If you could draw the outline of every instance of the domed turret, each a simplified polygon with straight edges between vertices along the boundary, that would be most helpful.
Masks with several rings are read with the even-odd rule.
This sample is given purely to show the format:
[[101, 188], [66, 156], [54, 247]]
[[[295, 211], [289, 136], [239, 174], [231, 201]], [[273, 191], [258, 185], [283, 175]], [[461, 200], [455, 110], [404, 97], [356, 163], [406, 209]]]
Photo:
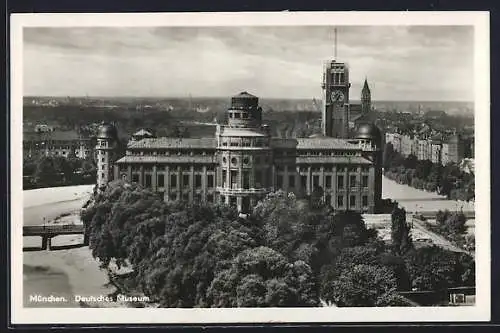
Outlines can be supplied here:
[[231, 106], [228, 110], [227, 117], [228, 121], [228, 125], [232, 127], [260, 127], [262, 119], [262, 109], [258, 106], [259, 101], [258, 97], [252, 95], [245, 91], [231, 98]]
[[381, 132], [377, 126], [373, 124], [362, 124], [358, 127], [355, 138], [358, 139], [372, 140], [378, 144], [380, 144], [382, 139]]
[[102, 139], [116, 139], [117, 137], [117, 130], [115, 126], [111, 124], [102, 124], [99, 128], [97, 138]]
[[248, 93], [249, 92], [244, 91], [237, 95], [232, 97], [231, 102], [231, 108], [238, 109], [246, 109], [257, 108], [258, 106], [258, 97]]

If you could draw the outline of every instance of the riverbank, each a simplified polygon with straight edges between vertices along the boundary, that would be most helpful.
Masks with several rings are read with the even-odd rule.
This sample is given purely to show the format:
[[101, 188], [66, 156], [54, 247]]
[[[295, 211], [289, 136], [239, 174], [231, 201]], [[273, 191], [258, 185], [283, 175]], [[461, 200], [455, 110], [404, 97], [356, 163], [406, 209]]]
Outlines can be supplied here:
[[[74, 296], [81, 296], [89, 299], [103, 297], [117, 293], [117, 287], [109, 284], [108, 271], [100, 268], [97, 260], [93, 258], [89, 246], [83, 246], [83, 235], [63, 235], [52, 238], [52, 246], [70, 246], [71, 248], [49, 251], [23, 251], [23, 298], [25, 307], [126, 307], [138, 305], [126, 301], [110, 302], [88, 302], [76, 300]], [[79, 212], [83, 204], [89, 199], [93, 189], [93, 185], [36, 189], [23, 191], [23, 219], [24, 225], [51, 224], [65, 223], [76, 224], [80, 223]], [[30, 302], [30, 296], [48, 297], [52, 295], [63, 297], [68, 301], [62, 303]], [[23, 247], [41, 247], [41, 237], [23, 237]], [[111, 265], [111, 269], [118, 274], [124, 272]]]
[[89, 198], [93, 191], [94, 185], [78, 185], [74, 186], [56, 187], [46, 188], [42, 188], [23, 191], [23, 207], [26, 208], [60, 202], [66, 202], [76, 200], [84, 200]]
[[465, 212], [475, 212], [475, 207], [474, 202], [469, 202], [454, 200], [447, 200], [447, 198], [434, 192], [429, 192], [411, 187], [407, 185], [400, 184], [384, 176], [382, 179], [382, 198], [385, 199], [389, 198], [398, 202], [400, 206], [404, 208], [409, 212], [419, 211], [422, 212], [434, 212], [447, 209], [451, 211], [462, 210]]

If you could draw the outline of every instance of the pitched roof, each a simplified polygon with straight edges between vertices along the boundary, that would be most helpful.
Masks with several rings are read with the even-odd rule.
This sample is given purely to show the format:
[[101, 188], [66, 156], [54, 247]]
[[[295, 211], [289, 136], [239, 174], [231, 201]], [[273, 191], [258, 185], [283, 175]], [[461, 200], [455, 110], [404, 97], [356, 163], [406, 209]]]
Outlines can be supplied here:
[[287, 148], [294, 149], [297, 147], [298, 143], [298, 139], [290, 138], [271, 138], [271, 142], [270, 144], [272, 148]]
[[133, 136], [152, 136], [152, 133], [149, 132], [143, 129], [140, 130], [133, 134]]
[[254, 99], [258, 97], [251, 94], [246, 91], [244, 91], [232, 97], [243, 98], [249, 98]]
[[312, 163], [319, 163], [323, 164], [327, 163], [338, 164], [373, 164], [370, 160], [360, 156], [299, 156], [296, 161], [299, 163], [309, 164]]
[[227, 136], [251, 137], [264, 137], [268, 135], [258, 130], [254, 130], [246, 128], [239, 128], [223, 127], [220, 135], [224, 137]]
[[370, 89], [368, 85], [367, 78], [365, 78], [364, 84], [362, 90], [367, 91], [368, 91], [369, 93]]
[[350, 143], [345, 139], [325, 137], [326, 138], [297, 138], [298, 144], [297, 149], [340, 149], [353, 150], [360, 149], [357, 145]]
[[349, 110], [350, 115], [357, 114], [362, 112], [362, 104], [358, 103], [354, 104], [353, 102], [353, 104], [349, 104]]
[[308, 149], [335, 149], [356, 150], [360, 148], [357, 145], [350, 143], [346, 140], [337, 138], [327, 137], [322, 136], [320, 137], [298, 138], [271, 138], [271, 147], [276, 148], [285, 148]]
[[158, 138], [145, 138], [135, 142], [131, 142], [128, 146], [128, 149], [151, 149], [174, 148], [187, 148], [210, 149], [216, 149], [216, 142], [215, 138], [183, 138], [163, 137]]

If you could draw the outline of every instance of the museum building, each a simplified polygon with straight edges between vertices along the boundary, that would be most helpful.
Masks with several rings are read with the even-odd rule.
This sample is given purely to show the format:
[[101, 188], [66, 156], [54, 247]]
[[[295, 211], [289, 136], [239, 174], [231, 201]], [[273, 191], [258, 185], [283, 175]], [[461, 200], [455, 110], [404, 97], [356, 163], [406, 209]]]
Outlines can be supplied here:
[[134, 182], [161, 194], [165, 201], [184, 200], [190, 202], [221, 202], [236, 206], [239, 211], [246, 213], [270, 192], [281, 190], [294, 193], [301, 198], [320, 193], [324, 202], [339, 210], [351, 210], [363, 213], [378, 213], [381, 205], [382, 179], [382, 134], [375, 125], [368, 123], [358, 125], [354, 135], [349, 136], [349, 97], [348, 65], [334, 61], [326, 62], [323, 80], [323, 133], [306, 138], [273, 138], [270, 129], [264, 122], [258, 97], [243, 92], [231, 98], [231, 104], [227, 111], [227, 123], [217, 125], [214, 137], [192, 138], [155, 137], [146, 131], [137, 132], [128, 144], [124, 156], [117, 156], [117, 130], [112, 124], [101, 125], [97, 139], [98, 174], [97, 181], [99, 188], [104, 188], [109, 181], [119, 179]]

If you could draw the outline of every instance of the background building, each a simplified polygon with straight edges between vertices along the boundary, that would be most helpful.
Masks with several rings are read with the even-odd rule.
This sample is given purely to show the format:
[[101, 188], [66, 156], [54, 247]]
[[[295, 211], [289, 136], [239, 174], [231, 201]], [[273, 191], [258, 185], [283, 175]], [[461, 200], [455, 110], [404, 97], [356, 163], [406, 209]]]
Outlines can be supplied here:
[[75, 157], [84, 159], [93, 155], [93, 146], [91, 138], [80, 134], [76, 131], [72, 130], [68, 131], [52, 130], [39, 130], [41, 131], [29, 132], [23, 132], [23, 154], [24, 158], [36, 158], [42, 156], [50, 156]]
[[450, 163], [460, 163], [465, 157], [464, 151], [465, 147], [465, 142], [459, 135], [454, 134], [446, 138], [441, 135], [435, 135], [431, 138], [427, 137], [423, 137], [416, 135], [408, 135], [393, 132], [393, 133], [385, 133], [385, 141], [392, 144], [394, 150], [400, 153], [403, 157], [407, 157], [410, 155], [415, 155], [418, 160], [429, 160], [435, 163], [440, 163], [443, 165]]

